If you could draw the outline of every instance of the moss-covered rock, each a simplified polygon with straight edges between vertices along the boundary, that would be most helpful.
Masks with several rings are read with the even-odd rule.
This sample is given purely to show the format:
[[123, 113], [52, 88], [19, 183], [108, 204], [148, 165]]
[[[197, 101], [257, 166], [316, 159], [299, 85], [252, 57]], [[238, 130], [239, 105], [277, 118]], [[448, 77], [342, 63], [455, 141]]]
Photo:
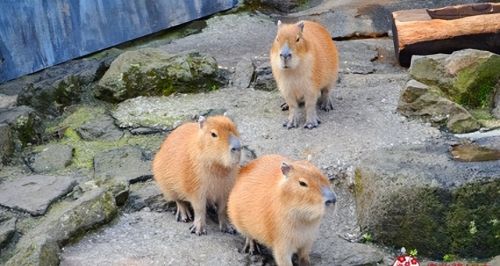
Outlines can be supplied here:
[[10, 126], [12, 139], [14, 143], [15, 150], [19, 151], [21, 148], [25, 147], [29, 144], [35, 144], [39, 142], [42, 131], [41, 121], [39, 116], [35, 113], [33, 109], [27, 106], [20, 106], [12, 108], [0, 109], [0, 124], [6, 124]]
[[77, 237], [82, 233], [99, 225], [108, 222], [116, 215], [117, 211], [115, 200], [112, 194], [101, 189], [95, 189], [86, 193], [74, 202], [61, 202], [50, 211], [39, 225], [22, 237], [17, 245], [15, 255], [7, 261], [6, 265], [58, 265], [59, 261], [58, 254], [60, 247], [72, 239]]
[[370, 232], [376, 242], [395, 247], [417, 248], [420, 255], [440, 259], [446, 254], [454, 254], [465, 257], [489, 258], [499, 251], [499, 227], [497, 222], [500, 216], [500, 165], [497, 161], [464, 163], [450, 160], [448, 153], [449, 145], [434, 143], [429, 143], [421, 146], [402, 147], [376, 151], [366, 155], [357, 168], [355, 178], [355, 187], [358, 221], [364, 231]]
[[492, 108], [494, 92], [494, 86], [500, 78], [500, 55], [485, 51], [470, 49], [466, 49], [454, 52], [450, 55], [441, 54], [422, 56], [413, 56], [409, 71], [412, 78], [429, 85], [434, 85], [442, 91], [450, 100], [469, 108]]
[[22, 88], [18, 97], [18, 104], [27, 105], [44, 115], [53, 116], [57, 116], [61, 114], [67, 106], [77, 103], [88, 101], [91, 97], [94, 84], [104, 73], [111, 63], [111, 61], [122, 52], [117, 49], [110, 49], [96, 56], [80, 60], [73, 60], [29, 76], [24, 77], [14, 82], [13, 86], [17, 86]]
[[203, 91], [208, 91], [216, 89], [221, 85], [217, 79], [218, 67], [217, 63], [213, 57], [201, 55], [197, 53], [193, 53], [177, 55], [172, 55], [158, 49], [148, 48], [134, 51], [129, 51], [122, 54], [113, 62], [108, 70], [99, 82], [99, 85], [95, 92], [96, 97], [111, 102], [118, 102], [130, 98], [138, 96], [165, 95], [169, 95], [175, 92], [186, 93], [191, 93]]
[[434, 86], [429, 86], [415, 80], [408, 81], [403, 90], [398, 105], [398, 111], [404, 115], [410, 117], [419, 117], [428, 122], [440, 127], [445, 127], [453, 133], [464, 133], [474, 131], [480, 128], [480, 125], [476, 119], [464, 108], [458, 104], [446, 98], [440, 90]]

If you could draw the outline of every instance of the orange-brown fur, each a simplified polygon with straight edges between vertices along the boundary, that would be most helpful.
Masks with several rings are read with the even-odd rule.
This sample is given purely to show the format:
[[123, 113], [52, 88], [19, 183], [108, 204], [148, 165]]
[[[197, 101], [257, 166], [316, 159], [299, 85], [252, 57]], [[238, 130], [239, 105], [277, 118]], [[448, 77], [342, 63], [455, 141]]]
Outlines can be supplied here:
[[[300, 265], [308, 265], [310, 251], [320, 225], [320, 221], [325, 211], [325, 202], [321, 189], [327, 189], [331, 191], [328, 179], [313, 165], [307, 161], [293, 161], [279, 155], [266, 155], [256, 159], [240, 170], [234, 186], [229, 197], [228, 208], [228, 214], [232, 223], [240, 233], [247, 237], [245, 248], [253, 249], [253, 240], [272, 248], [274, 257], [279, 266], [285, 266], [292, 265], [291, 260], [293, 253], [298, 253]], [[282, 162], [287, 162], [291, 169], [286, 176], [281, 169]], [[299, 182], [305, 182], [307, 187], [301, 186]]]
[[[330, 97], [331, 90], [335, 87], [337, 79], [339, 65], [338, 52], [330, 34], [323, 26], [317, 23], [309, 21], [302, 21], [295, 24], [282, 24], [278, 21], [278, 31], [270, 52], [270, 57], [273, 74], [279, 89], [289, 107], [289, 114], [288, 121], [284, 124], [289, 128], [298, 127], [298, 109], [299, 103], [304, 102], [306, 111], [306, 122], [305, 127], [310, 128], [316, 127], [320, 122], [317, 116], [316, 109], [316, 105], [319, 103], [321, 109], [328, 111], [333, 108]], [[287, 43], [291, 53], [291, 58], [287, 68], [284, 68], [282, 57], [280, 55]]]
[[153, 161], [153, 170], [154, 178], [167, 200], [177, 202], [177, 219], [186, 222], [192, 219], [187, 203], [191, 203], [195, 217], [192, 229], [192, 233], [205, 234], [206, 204], [216, 204], [218, 210], [220, 230], [229, 230], [226, 213], [227, 198], [232, 187], [239, 167], [240, 153], [239, 149], [231, 151], [230, 139], [238, 141], [239, 133], [235, 125], [229, 118], [222, 116], [207, 118], [205, 122], [193, 123], [187, 123], [174, 130], [166, 139], [161, 146]]

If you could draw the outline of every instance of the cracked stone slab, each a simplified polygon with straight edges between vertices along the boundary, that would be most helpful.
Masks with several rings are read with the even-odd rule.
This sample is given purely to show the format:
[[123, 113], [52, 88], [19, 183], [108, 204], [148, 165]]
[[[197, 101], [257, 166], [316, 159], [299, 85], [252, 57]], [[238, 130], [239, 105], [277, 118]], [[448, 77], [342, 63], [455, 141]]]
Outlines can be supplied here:
[[49, 144], [40, 152], [32, 155], [27, 161], [28, 164], [32, 170], [36, 173], [45, 173], [53, 171], [61, 170], [68, 166], [71, 162], [73, 155], [73, 147], [67, 145], [59, 144]]
[[44, 215], [51, 203], [70, 192], [76, 184], [76, 182], [73, 177], [65, 176], [33, 175], [30, 175], [11, 179], [0, 184], [0, 205], [9, 208], [27, 212], [34, 216]]
[[133, 182], [150, 178], [152, 176], [151, 167], [151, 161], [145, 158], [143, 150], [137, 147], [132, 147], [131, 146], [105, 151], [97, 154], [94, 159], [94, 177], [99, 178], [112, 179], [116, 179], [120, 181]]

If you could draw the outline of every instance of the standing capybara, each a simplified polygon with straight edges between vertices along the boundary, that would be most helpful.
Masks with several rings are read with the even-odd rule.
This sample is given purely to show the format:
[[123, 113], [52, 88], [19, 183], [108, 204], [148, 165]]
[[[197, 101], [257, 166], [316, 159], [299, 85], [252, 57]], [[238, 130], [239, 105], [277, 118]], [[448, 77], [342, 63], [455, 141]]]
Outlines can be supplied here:
[[226, 213], [228, 196], [239, 168], [241, 149], [238, 130], [233, 122], [225, 116], [217, 116], [208, 118], [200, 117], [198, 123], [187, 123], [174, 130], [166, 139], [161, 146], [153, 161], [153, 172], [154, 178], [167, 200], [176, 202], [177, 208], [176, 216], [178, 221], [189, 222], [192, 218], [188, 204], [190, 202], [194, 212], [194, 222], [190, 229], [192, 233], [200, 234], [206, 234], [206, 212], [207, 204], [215, 204], [217, 208], [220, 230], [229, 232], [233, 231], [228, 222]]
[[284, 24], [278, 21], [278, 31], [270, 52], [270, 58], [273, 75], [277, 83], [278, 88], [283, 96], [289, 108], [289, 118], [283, 125], [288, 128], [298, 127], [298, 111], [299, 103], [305, 102], [306, 116], [306, 122], [304, 127], [311, 129], [317, 127], [320, 121], [317, 115], [316, 106], [318, 103], [322, 110], [328, 111], [334, 109], [330, 97], [330, 93], [336, 84], [339, 66], [338, 52], [330, 34], [323, 26], [317, 23], [309, 21], [301, 21], [295, 24]]
[[240, 233], [246, 237], [244, 251], [254, 252], [255, 246], [254, 240], [272, 249], [275, 261], [280, 266], [292, 266], [292, 254], [298, 253], [299, 265], [309, 265], [309, 254], [319, 228], [321, 219], [324, 214], [326, 205], [335, 203], [336, 199], [335, 195], [331, 189], [328, 179], [313, 165], [307, 161], [294, 161], [278, 155], [267, 155], [256, 159], [241, 169], [230, 195], [228, 203], [228, 214], [232, 223]]

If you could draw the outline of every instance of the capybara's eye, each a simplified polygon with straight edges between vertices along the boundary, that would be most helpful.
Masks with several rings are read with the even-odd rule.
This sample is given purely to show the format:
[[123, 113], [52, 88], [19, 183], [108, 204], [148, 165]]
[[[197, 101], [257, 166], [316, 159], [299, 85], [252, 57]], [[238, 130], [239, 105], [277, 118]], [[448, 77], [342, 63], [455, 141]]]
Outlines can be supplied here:
[[211, 136], [214, 138], [218, 137], [218, 136], [215, 132], [211, 132]]
[[296, 41], [297, 42], [299, 42], [300, 38], [300, 36], [297, 36]]
[[304, 181], [299, 181], [299, 184], [304, 187], [307, 187], [308, 186], [307, 183], [303, 182]]

